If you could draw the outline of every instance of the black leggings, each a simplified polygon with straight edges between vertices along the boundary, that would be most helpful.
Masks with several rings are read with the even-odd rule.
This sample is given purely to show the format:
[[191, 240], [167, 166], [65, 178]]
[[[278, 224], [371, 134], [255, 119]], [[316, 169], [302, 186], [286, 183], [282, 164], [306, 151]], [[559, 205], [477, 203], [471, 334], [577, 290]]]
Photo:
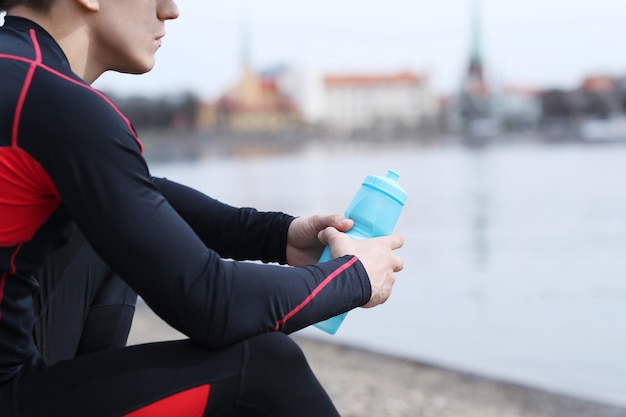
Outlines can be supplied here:
[[187, 340], [124, 347], [133, 317], [136, 294], [100, 260], [78, 233], [69, 245], [56, 252], [38, 274], [41, 290], [36, 299], [36, 323], [34, 331], [34, 341], [40, 353], [14, 380], [0, 386], [0, 416], [41, 417], [206, 417], [221, 416], [246, 417], [328, 417], [339, 416], [331, 401], [311, 371], [301, 349], [287, 336], [278, 332], [259, 335], [224, 349], [212, 350]]

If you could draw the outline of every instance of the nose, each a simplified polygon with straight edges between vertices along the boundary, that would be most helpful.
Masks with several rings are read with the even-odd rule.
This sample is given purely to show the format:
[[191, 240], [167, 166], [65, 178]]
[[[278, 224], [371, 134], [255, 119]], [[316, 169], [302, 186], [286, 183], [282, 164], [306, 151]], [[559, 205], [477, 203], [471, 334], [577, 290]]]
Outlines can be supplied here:
[[174, 0], [160, 0], [158, 6], [157, 13], [159, 20], [172, 20], [178, 18], [180, 13], [177, 5]]

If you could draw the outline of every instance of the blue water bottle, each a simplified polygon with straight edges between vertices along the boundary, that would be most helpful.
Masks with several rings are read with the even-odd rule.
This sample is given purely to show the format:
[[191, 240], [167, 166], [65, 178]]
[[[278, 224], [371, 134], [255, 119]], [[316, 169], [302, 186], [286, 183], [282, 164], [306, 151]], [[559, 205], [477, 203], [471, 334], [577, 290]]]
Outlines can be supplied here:
[[[384, 236], [391, 234], [396, 224], [407, 198], [407, 194], [398, 183], [399, 173], [390, 169], [385, 177], [372, 175], [367, 176], [349, 206], [344, 215], [354, 221], [354, 226], [345, 233], [354, 239], [361, 239]], [[330, 334], [335, 334], [346, 316], [347, 312], [315, 324], [314, 326]], [[326, 246], [319, 261], [324, 262], [330, 260], [330, 248]]]

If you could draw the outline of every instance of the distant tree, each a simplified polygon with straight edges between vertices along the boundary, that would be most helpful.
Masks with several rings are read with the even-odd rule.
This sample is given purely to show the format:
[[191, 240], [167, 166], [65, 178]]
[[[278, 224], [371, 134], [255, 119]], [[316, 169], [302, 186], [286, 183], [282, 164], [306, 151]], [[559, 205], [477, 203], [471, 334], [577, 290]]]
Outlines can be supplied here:
[[186, 92], [181, 94], [171, 95], [166, 95], [154, 97], [148, 96], [121, 96], [109, 95], [121, 110], [131, 121], [137, 130], [170, 129], [193, 129], [200, 104], [199, 99], [192, 93]]
[[542, 113], [542, 118], [545, 120], [568, 120], [573, 114], [573, 108], [570, 97], [568, 97], [568, 93], [559, 89], [550, 89], [541, 93], [540, 97]]
[[585, 106], [583, 112], [585, 116], [589, 116], [595, 118], [606, 118], [611, 114], [613, 106], [611, 102], [613, 98], [609, 95], [596, 92], [590, 92], [586, 94], [586, 99]]

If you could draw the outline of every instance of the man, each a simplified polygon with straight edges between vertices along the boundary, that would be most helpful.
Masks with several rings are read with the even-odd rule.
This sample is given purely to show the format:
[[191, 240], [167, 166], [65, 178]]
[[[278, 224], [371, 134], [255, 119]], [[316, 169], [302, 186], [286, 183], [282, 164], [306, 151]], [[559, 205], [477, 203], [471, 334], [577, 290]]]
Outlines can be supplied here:
[[[165, 34], [165, 21], [179, 17], [173, 0], [0, 0], [0, 9], [8, 12], [0, 32], [0, 272], [0, 416], [182, 416], [337, 416], [337, 411], [311, 372], [300, 350], [285, 334], [359, 306], [373, 307], [388, 299], [397, 272], [402, 269], [402, 260], [392, 253], [404, 243], [399, 235], [356, 242], [339, 232], [348, 230], [353, 222], [338, 215], [295, 218], [282, 213], [232, 207], [167, 179], [151, 177], [142, 153], [143, 147], [130, 122], [105, 95], [89, 87], [106, 70], [140, 74], [149, 71]], [[190, 338], [184, 341], [124, 347], [138, 293], [160, 317]], [[325, 243], [330, 245], [333, 261], [315, 264]], [[261, 260], [266, 264], [250, 263], [243, 260]]]

